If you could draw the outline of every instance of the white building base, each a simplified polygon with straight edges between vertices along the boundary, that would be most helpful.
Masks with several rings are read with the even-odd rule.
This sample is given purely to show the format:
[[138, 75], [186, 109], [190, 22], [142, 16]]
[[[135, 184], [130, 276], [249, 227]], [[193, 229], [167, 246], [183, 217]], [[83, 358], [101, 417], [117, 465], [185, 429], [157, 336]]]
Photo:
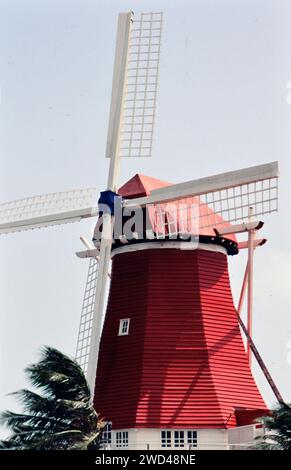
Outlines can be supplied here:
[[256, 437], [262, 435], [264, 429], [259, 425], [250, 425], [229, 429], [202, 429], [192, 430], [186, 429], [182, 430], [166, 429], [134, 429], [112, 430], [109, 436], [108, 443], [104, 442], [103, 449], [114, 450], [124, 449], [133, 450], [228, 450], [247, 449], [253, 444]]

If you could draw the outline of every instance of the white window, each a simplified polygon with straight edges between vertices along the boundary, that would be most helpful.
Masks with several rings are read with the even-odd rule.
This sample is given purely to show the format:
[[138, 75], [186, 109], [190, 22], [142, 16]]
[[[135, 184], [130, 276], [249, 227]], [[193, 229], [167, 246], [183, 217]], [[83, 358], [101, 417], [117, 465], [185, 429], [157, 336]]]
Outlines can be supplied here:
[[162, 431], [161, 432], [161, 447], [171, 447], [172, 438], [171, 437], [171, 431], [164, 430]]
[[103, 448], [110, 447], [112, 442], [112, 424], [110, 423], [108, 423], [105, 428], [102, 434], [101, 443], [101, 445]]
[[102, 444], [109, 445], [111, 445], [112, 441], [112, 436], [111, 431], [104, 431], [102, 434]]
[[187, 433], [187, 443], [190, 448], [197, 447], [197, 431], [193, 430], [188, 430]]
[[121, 319], [119, 325], [119, 331], [118, 335], [127, 335], [129, 334], [129, 330], [130, 318], [126, 318], [128, 319]]
[[116, 447], [120, 448], [123, 447], [128, 447], [128, 432], [126, 431], [120, 431], [116, 432]]
[[184, 431], [178, 430], [176, 431], [174, 431], [174, 447], [184, 447], [185, 442], [184, 435]]
[[185, 448], [186, 447], [190, 449], [197, 447], [197, 430], [161, 430], [161, 447], [167, 447], [171, 448], [172, 446], [177, 447]]

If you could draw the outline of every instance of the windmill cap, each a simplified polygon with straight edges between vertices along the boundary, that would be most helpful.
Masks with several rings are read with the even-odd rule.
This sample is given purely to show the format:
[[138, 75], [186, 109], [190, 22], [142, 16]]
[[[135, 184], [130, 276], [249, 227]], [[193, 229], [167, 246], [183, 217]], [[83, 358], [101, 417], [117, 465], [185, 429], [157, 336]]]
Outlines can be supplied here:
[[[202, 227], [199, 231], [199, 236], [208, 237], [212, 237], [212, 243], [217, 239], [217, 235], [212, 227], [218, 226], [221, 228], [227, 228], [231, 226], [229, 222], [223, 219], [221, 215], [216, 213], [206, 204], [201, 204], [198, 197], [187, 197], [189, 198], [180, 199], [176, 201], [171, 201], [171, 205], [174, 204], [178, 205], [182, 203], [193, 204], [199, 204], [199, 217]], [[136, 174], [122, 186], [119, 188], [118, 193], [120, 195], [125, 199], [131, 199], [141, 197], [149, 196], [153, 190], [172, 185], [173, 184], [156, 178], [147, 176], [140, 174]], [[229, 234], [223, 238], [237, 244], [237, 240], [234, 234]], [[206, 223], [203, 224], [203, 219]]]

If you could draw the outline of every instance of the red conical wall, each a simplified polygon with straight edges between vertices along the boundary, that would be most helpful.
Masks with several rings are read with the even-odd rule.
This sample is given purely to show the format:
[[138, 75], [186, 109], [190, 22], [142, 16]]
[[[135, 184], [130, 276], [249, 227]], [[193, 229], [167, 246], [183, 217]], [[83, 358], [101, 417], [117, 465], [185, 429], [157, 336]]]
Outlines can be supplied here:
[[[265, 413], [267, 408], [256, 385], [248, 364], [233, 302], [228, 273], [227, 256], [220, 247], [215, 251], [208, 251], [209, 245], [204, 245], [205, 249], [183, 250], [172, 248], [155, 248], [115, 254], [113, 258], [112, 275], [107, 311], [100, 346], [94, 402], [97, 410], [103, 418], [112, 421], [114, 429], [141, 428], [224, 428], [251, 423], [251, 417]], [[130, 318], [129, 335], [118, 336], [120, 319]], [[239, 423], [237, 410], [246, 411], [244, 423]]]

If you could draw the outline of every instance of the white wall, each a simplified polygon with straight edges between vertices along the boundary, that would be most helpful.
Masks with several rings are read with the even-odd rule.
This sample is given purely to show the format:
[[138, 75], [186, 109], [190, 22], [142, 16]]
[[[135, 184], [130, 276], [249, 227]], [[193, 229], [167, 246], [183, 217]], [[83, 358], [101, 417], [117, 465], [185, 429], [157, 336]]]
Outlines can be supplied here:
[[[227, 429], [197, 429], [197, 447], [193, 447], [193, 450], [233, 450], [247, 448], [253, 443], [255, 438], [263, 434], [264, 430], [257, 425], [250, 425]], [[189, 450], [189, 446], [186, 441], [186, 436], [187, 429], [185, 429], [185, 443], [184, 447], [174, 447], [173, 433], [172, 436], [172, 447], [161, 447], [161, 429], [121, 429], [120, 431], [127, 431], [129, 439], [128, 440], [129, 444], [127, 449], [132, 450], [165, 450], [169, 449], [180, 450], [185, 449]], [[116, 431], [112, 431], [112, 443], [109, 449], [121, 449], [122, 447], [116, 448]]]
[[[117, 431], [128, 431], [129, 439], [129, 444], [128, 449], [149, 450], [190, 449], [186, 442], [184, 447], [175, 447], [172, 441], [172, 447], [161, 447], [161, 429], [125, 429]], [[193, 449], [202, 450], [228, 450], [228, 435], [227, 430], [223, 429], [197, 429], [198, 445]], [[112, 431], [112, 449], [116, 449], [115, 442], [115, 431]], [[186, 432], [185, 433], [185, 441], [186, 439]], [[187, 431], [187, 429], [183, 430]]]
[[248, 425], [230, 429], [228, 431], [228, 440], [230, 449], [234, 450], [245, 449], [252, 445], [255, 439], [263, 435], [265, 430], [258, 424], [254, 424], [252, 425]]

